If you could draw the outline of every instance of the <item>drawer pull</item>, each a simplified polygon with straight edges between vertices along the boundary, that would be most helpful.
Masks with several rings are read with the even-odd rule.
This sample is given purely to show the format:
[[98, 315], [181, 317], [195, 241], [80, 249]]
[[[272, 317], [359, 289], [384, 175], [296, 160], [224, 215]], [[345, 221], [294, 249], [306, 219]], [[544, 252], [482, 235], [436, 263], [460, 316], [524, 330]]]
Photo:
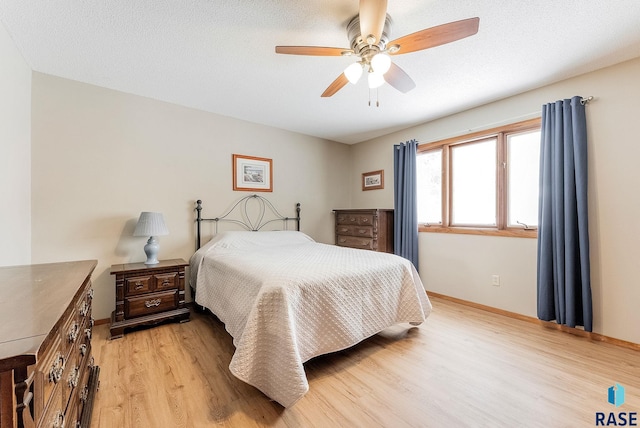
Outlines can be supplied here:
[[70, 343], [74, 343], [77, 339], [79, 330], [79, 326], [77, 322], [74, 322], [73, 326], [70, 329], [68, 335], [68, 339]]
[[369, 222], [368, 221], [368, 218], [362, 218], [362, 222], [365, 223]]
[[138, 290], [140, 290], [144, 288], [144, 285], [140, 282], [139, 281], [135, 283], [135, 287], [133, 288], [137, 291]]
[[83, 301], [80, 311], [80, 315], [83, 317], [85, 317], [87, 314], [89, 310], [89, 305], [85, 302]]
[[64, 428], [65, 422], [65, 417], [63, 413], [59, 410], [58, 410], [52, 421], [52, 428]]
[[56, 359], [52, 365], [49, 375], [49, 381], [57, 384], [60, 380], [64, 371], [65, 359], [62, 354], [58, 353]]
[[340, 239], [339, 240], [340, 243], [345, 243], [346, 241], [346, 239], [342, 238]]
[[84, 403], [87, 401], [89, 393], [89, 389], [88, 385], [85, 385], [80, 395], [80, 400]]
[[153, 300], [149, 300], [145, 301], [145, 307], [149, 308], [154, 307], [156, 307], [160, 305], [162, 300], [160, 299], [151, 299]]
[[76, 388], [78, 384], [80, 374], [79, 367], [76, 366], [70, 374], [68, 378], [68, 384], [70, 388]]
[[367, 233], [367, 229], [359, 229], [359, 233], [361, 234], [365, 234]]
[[168, 280], [166, 279], [162, 282], [162, 286], [165, 287], [172, 285], [170, 284], [172, 283]]

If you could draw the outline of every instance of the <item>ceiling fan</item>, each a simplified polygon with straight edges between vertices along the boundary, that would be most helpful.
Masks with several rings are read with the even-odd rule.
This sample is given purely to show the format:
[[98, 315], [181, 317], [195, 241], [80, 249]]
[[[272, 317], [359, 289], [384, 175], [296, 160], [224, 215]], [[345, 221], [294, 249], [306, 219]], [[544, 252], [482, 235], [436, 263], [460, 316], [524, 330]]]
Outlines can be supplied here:
[[276, 46], [275, 52], [281, 54], [321, 56], [356, 56], [358, 60], [346, 68], [327, 88], [320, 96], [331, 97], [349, 82], [356, 84], [365, 70], [367, 72], [369, 88], [377, 88], [386, 82], [396, 89], [404, 93], [413, 89], [417, 85], [405, 71], [391, 61], [390, 55], [393, 56], [427, 49], [455, 41], [476, 34], [480, 23], [478, 17], [452, 22], [423, 30], [389, 41], [391, 26], [391, 19], [387, 13], [387, 0], [360, 0], [358, 14], [347, 24], [347, 32], [351, 48], [308, 46]]

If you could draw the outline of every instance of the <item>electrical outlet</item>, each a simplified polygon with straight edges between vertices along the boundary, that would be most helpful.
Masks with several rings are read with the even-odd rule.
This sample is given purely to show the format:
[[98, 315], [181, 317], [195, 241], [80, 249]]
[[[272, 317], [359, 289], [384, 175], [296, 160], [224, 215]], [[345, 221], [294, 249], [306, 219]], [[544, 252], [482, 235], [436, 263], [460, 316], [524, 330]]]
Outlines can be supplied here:
[[492, 275], [492, 285], [495, 286], [500, 286], [500, 276], [498, 275]]

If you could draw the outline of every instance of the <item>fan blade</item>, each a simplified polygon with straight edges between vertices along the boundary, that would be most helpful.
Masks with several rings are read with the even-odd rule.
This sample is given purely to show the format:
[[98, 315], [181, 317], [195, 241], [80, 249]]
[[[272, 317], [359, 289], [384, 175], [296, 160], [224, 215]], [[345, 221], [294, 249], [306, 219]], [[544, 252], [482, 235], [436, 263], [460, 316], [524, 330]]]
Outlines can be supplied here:
[[341, 73], [329, 86], [322, 94], [321, 97], [330, 97], [332, 96], [348, 83], [348, 80], [344, 73]]
[[416, 87], [415, 83], [404, 70], [392, 62], [390, 67], [388, 71], [383, 76], [386, 82], [393, 87], [403, 93], [406, 93]]
[[360, 28], [362, 37], [366, 41], [367, 37], [371, 35], [376, 38], [373, 44], [376, 44], [380, 41], [383, 30], [386, 17], [387, 5], [387, 0], [360, 0], [359, 5], [359, 12]]
[[403, 54], [434, 47], [448, 43], [476, 34], [478, 30], [479, 22], [479, 17], [462, 20], [453, 22], [422, 30], [402, 37], [390, 42], [387, 46], [399, 45], [400, 49], [395, 52], [391, 48], [389, 52], [392, 55]]
[[353, 54], [353, 50], [347, 48], [327, 47], [303, 46], [276, 46], [275, 52], [281, 54], [301, 55], [322, 56], [340, 56]]

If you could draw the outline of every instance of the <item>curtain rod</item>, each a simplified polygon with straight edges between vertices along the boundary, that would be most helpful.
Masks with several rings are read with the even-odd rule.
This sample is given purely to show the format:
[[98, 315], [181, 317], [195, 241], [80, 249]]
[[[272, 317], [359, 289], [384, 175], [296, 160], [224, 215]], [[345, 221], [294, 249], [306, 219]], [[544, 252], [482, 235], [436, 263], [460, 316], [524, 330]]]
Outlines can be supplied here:
[[585, 97], [583, 97], [580, 102], [583, 105], [585, 105], [592, 101], [595, 98], [592, 96]]
[[[478, 131], [483, 129], [487, 129], [498, 126], [506, 125], [518, 121], [530, 119], [541, 116], [541, 110], [536, 111], [516, 116], [510, 118], [495, 122], [486, 124], [472, 128], [465, 129], [454, 133], [452, 133], [447, 136], [429, 140], [424, 142], [419, 142], [419, 144], [424, 144], [462, 135], [466, 133], [470, 133]], [[594, 96], [588, 96], [586, 97], [582, 97], [580, 101], [581, 105], [585, 105], [594, 100]]]

